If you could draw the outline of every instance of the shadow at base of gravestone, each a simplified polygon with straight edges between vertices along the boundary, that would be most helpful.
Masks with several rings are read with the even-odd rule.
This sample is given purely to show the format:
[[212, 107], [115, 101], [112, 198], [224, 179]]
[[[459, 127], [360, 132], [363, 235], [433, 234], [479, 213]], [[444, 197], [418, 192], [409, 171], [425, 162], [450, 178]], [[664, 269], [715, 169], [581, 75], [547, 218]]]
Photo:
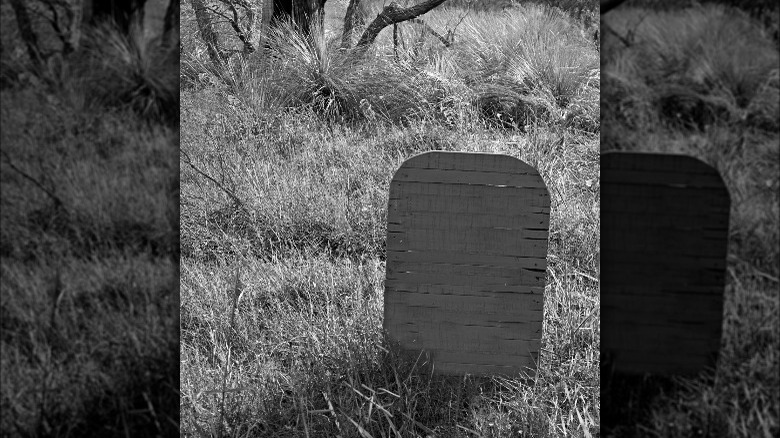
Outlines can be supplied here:
[[417, 155], [405, 161], [392, 178], [389, 192], [387, 238], [387, 261], [384, 302], [384, 328], [389, 337], [399, 342], [405, 350], [424, 351], [436, 373], [459, 375], [504, 375], [508, 377], [535, 373], [541, 344], [550, 204], [549, 194], [542, 178], [534, 168], [511, 156], [494, 154], [432, 151]]
[[[426, 400], [437, 400], [443, 404], [438, 413], [440, 417], [430, 419], [429, 424], [435, 424], [445, 417], [450, 418], [479, 408], [479, 404], [487, 399], [495, 399], [496, 395], [508, 388], [515, 392], [520, 385], [526, 385], [531, 389], [534, 384], [533, 379], [518, 376], [505, 380], [491, 376], [470, 374], [460, 375], [448, 373], [444, 374], [435, 372], [435, 366], [429, 354], [424, 351], [416, 351], [405, 348], [401, 343], [391, 338], [385, 332], [381, 343], [383, 351], [379, 362], [387, 381], [382, 387], [405, 400], [423, 393]], [[425, 423], [419, 415], [415, 420]]]
[[[650, 433], [654, 409], [669, 409], [669, 401], [682, 398], [688, 389], [677, 376], [624, 373], [606, 371], [602, 366], [600, 404], [601, 409], [600, 424], [600, 432], [603, 437], [625, 438], [655, 436]], [[727, 436], [727, 426], [721, 422], [721, 418], [707, 418], [708, 426], [699, 430], [692, 430], [690, 436], [712, 436], [716, 437]], [[689, 377], [699, 385], [713, 385], [715, 370], [706, 369], [696, 377]]]
[[392, 366], [394, 372], [403, 375], [427, 376], [431, 377], [437, 382], [461, 382], [465, 379], [486, 389], [495, 388], [498, 379], [508, 379], [517, 384], [533, 386], [535, 379], [535, 372], [523, 372], [512, 375], [499, 374], [495, 375], [490, 375], [466, 373], [462, 374], [447, 372], [443, 373], [436, 370], [435, 362], [431, 354], [424, 350], [409, 349], [383, 330], [382, 349], [382, 360], [385, 365]]

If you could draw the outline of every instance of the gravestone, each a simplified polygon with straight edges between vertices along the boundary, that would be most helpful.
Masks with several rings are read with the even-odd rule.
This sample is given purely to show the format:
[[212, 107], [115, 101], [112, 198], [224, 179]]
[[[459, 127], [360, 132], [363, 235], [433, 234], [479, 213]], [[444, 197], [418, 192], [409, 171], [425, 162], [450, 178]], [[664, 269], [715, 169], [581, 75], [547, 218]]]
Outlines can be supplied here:
[[601, 155], [601, 258], [601, 349], [605, 360], [616, 371], [627, 373], [647, 373], [663, 375], [695, 374], [715, 364], [721, 341], [724, 281], [726, 263], [730, 199], [721, 177], [715, 169], [692, 157], [680, 155], [613, 152]]
[[384, 328], [389, 337], [409, 351], [424, 351], [437, 372], [444, 374], [514, 375], [521, 371], [534, 375], [538, 359], [542, 329], [550, 203], [548, 190], [536, 170], [518, 159], [505, 155], [435, 151], [417, 155], [405, 161], [392, 179], [389, 197], [387, 239], [387, 269], [385, 287]]

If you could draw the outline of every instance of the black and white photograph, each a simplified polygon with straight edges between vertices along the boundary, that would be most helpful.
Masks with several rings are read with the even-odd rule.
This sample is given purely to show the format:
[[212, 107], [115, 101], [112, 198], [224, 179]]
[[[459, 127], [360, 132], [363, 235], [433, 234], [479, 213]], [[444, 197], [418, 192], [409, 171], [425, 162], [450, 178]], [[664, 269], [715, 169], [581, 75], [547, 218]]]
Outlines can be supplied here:
[[601, 394], [601, 433], [606, 437], [773, 437], [779, 432], [780, 383], [778, 368], [778, 313], [780, 154], [780, 55], [778, 39], [780, 4], [774, 1], [684, 1], [632, 0], [601, 2]]
[[591, 1], [352, 0], [251, 2], [194, 0], [182, 5], [181, 146], [181, 429], [189, 436], [323, 437], [590, 437], [599, 435], [599, 96], [598, 3]]
[[780, 429], [780, 2], [770, 0], [0, 0], [0, 437], [377, 438], [774, 438]]
[[0, 4], [0, 360], [0, 437], [67, 437], [174, 436], [179, 430], [179, 378], [178, 207], [179, 67], [178, 42], [179, 2], [156, 1], [3, 0]]

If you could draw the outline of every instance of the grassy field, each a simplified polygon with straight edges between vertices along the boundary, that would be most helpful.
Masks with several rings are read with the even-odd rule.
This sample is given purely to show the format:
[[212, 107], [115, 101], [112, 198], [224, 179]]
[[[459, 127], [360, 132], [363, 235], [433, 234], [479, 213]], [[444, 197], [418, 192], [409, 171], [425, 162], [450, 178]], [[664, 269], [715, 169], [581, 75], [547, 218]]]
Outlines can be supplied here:
[[[386, 30], [364, 58], [336, 51], [346, 2], [328, 2], [324, 39], [308, 42], [284, 29], [272, 36], [277, 58], [264, 64], [240, 63], [226, 71], [209, 68], [204, 49], [195, 35], [194, 15], [189, 7], [182, 10], [183, 46], [181, 217], [181, 408], [185, 436], [346, 437], [486, 436], [585, 437], [599, 435], [599, 307], [597, 257], [599, 242], [599, 87], [598, 52], [586, 28], [573, 15], [539, 6], [472, 12], [459, 8], [434, 10], [423, 19], [442, 34], [454, 29], [455, 43], [447, 50], [434, 38], [421, 39], [414, 25], [400, 25], [402, 44], [394, 51], [391, 30]], [[538, 169], [550, 189], [552, 206], [542, 353], [536, 378], [446, 378], [431, 374], [429, 365], [397, 350], [382, 334], [383, 293], [388, 185], [394, 172], [406, 158], [427, 150], [482, 151], [514, 155]]]
[[[778, 252], [780, 161], [778, 146], [780, 86], [778, 67], [779, 57], [777, 41], [770, 38], [771, 31], [740, 11], [712, 6], [662, 12], [623, 6], [606, 15], [602, 24], [601, 151], [617, 150], [683, 153], [697, 157], [719, 170], [731, 195], [728, 265], [726, 279], [723, 341], [716, 371], [695, 379], [642, 379], [634, 381], [636, 391], [617, 398], [603, 398], [602, 434], [615, 437], [650, 436], [773, 437], [780, 431], [778, 364], [778, 283], [780, 258]], [[604, 391], [610, 393], [609, 382], [602, 381]]]
[[[0, 202], [0, 277], [3, 283], [0, 298], [0, 380], [0, 436], [38, 437], [61, 436], [107, 437], [120, 436], [171, 436], [179, 431], [178, 224], [178, 55], [140, 37], [140, 33], [130, 38], [108, 27], [101, 27], [85, 41], [85, 49], [69, 57], [52, 56], [40, 71], [32, 71], [24, 51], [4, 50], [0, 59], [3, 69], [0, 117]], [[4, 48], [21, 46], [11, 12], [2, 4], [2, 40]], [[43, 30], [39, 38], [52, 37]]]

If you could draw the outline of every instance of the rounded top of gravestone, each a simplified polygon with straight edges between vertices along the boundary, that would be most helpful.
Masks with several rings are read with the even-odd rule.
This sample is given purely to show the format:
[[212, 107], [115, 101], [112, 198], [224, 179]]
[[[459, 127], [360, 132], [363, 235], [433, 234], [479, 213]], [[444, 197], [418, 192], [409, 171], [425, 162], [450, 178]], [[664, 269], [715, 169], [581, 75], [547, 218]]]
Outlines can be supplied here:
[[[413, 156], [406, 160], [394, 174], [393, 181], [406, 181], [419, 178], [419, 173], [407, 171], [411, 169], [425, 169], [441, 171], [462, 171], [457, 175], [462, 179], [457, 183], [466, 184], [471, 184], [475, 183], [511, 187], [539, 187], [544, 185], [537, 170], [528, 164], [517, 158], [509, 155], [479, 152], [432, 151], [428, 151]], [[479, 173], [478, 181], [473, 181], [467, 172]], [[525, 175], [533, 178], [521, 178]]]
[[710, 189], [724, 192], [719, 194], [731, 198], [719, 171], [698, 158], [689, 155], [648, 152], [634, 152], [612, 151], [601, 154], [601, 166], [610, 168], [610, 172], [601, 175], [602, 183], [617, 182], [624, 184], [629, 184], [633, 182], [639, 184], [655, 184], [683, 188]]

